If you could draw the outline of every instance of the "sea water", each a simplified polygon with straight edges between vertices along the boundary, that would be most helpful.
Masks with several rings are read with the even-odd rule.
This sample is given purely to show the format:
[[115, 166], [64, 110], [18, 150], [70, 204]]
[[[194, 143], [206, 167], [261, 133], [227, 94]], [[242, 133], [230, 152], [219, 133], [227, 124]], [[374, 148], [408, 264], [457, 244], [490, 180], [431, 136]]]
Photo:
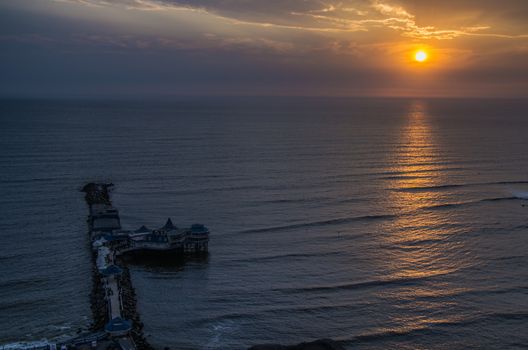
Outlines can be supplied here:
[[294, 343], [321, 338], [334, 338], [350, 349], [511, 349], [528, 347], [528, 102], [520, 100], [288, 98], [183, 98], [163, 101], [7, 100], [0, 101], [0, 344], [15, 346], [20, 342], [52, 340], [88, 328], [90, 321], [91, 266], [85, 206], [80, 188], [87, 181], [108, 181], [116, 184], [112, 194], [125, 228], [160, 227], [169, 216], [180, 227], [203, 222], [211, 231], [208, 259], [179, 265], [135, 264], [130, 267], [147, 338], [154, 346], [178, 349], [242, 349], [264, 342]]

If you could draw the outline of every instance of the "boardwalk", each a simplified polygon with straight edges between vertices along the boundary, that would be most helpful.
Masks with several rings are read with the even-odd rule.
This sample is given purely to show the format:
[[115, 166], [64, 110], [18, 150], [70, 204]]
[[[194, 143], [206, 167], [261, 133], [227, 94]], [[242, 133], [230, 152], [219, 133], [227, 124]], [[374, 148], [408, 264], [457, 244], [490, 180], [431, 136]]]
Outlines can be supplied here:
[[111, 320], [117, 318], [122, 318], [121, 308], [122, 309], [120, 293], [121, 293], [118, 287], [118, 283], [115, 277], [113, 275], [106, 278], [107, 282], [107, 297], [109, 302], [110, 318]]
[[[100, 285], [104, 287], [103, 302], [107, 307], [106, 324], [104, 328], [106, 338], [119, 347], [124, 350], [150, 349], [139, 332], [134, 333], [142, 342], [143, 346], [137, 347], [132, 337], [133, 322], [124, 318], [126, 313], [123, 307], [123, 292], [119, 280], [123, 270], [115, 264], [115, 257], [118, 252], [111, 244], [106, 244], [94, 238], [104, 232], [111, 232], [121, 228], [118, 210], [113, 208], [108, 191], [112, 184], [97, 184], [91, 183], [82, 188], [85, 193], [85, 199], [89, 207], [89, 216], [88, 220], [90, 236], [93, 240], [92, 244], [95, 254], [94, 262], [98, 273], [93, 277], [101, 281], [95, 285]], [[96, 347], [107, 348], [104, 342]], [[91, 302], [98, 304], [96, 299]], [[97, 291], [94, 295], [98, 295]]]

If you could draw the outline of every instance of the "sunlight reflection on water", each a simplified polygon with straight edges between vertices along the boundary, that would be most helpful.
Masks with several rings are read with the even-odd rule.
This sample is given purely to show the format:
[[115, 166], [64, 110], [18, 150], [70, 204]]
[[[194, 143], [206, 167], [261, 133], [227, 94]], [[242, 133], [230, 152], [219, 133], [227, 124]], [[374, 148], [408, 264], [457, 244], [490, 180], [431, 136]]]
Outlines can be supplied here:
[[[393, 327], [377, 330], [404, 333], [424, 329], [435, 324], [445, 324], [459, 320], [463, 315], [446, 315], [440, 310], [452, 308], [456, 302], [449, 299], [449, 295], [467, 291], [465, 287], [451, 282], [446, 277], [460, 269], [471, 265], [471, 260], [462, 241], [456, 239], [459, 223], [456, 216], [420, 209], [440, 205], [444, 202], [440, 193], [432, 191], [390, 191], [389, 200], [392, 208], [413, 214], [396, 216], [394, 220], [384, 222], [382, 226], [384, 233], [383, 254], [382, 260], [389, 280], [424, 280], [421, 286], [404, 286], [395, 290], [389, 289], [378, 292], [379, 297], [397, 306], [391, 320]], [[411, 178], [394, 179], [391, 188], [426, 188], [438, 186], [443, 180], [436, 164], [443, 163], [438, 150], [442, 147], [431, 127], [432, 120], [427, 110], [427, 102], [417, 100], [411, 102], [405, 124], [400, 135], [400, 145], [393, 156], [396, 164], [391, 170], [404, 173], [415, 172], [425, 175]]]

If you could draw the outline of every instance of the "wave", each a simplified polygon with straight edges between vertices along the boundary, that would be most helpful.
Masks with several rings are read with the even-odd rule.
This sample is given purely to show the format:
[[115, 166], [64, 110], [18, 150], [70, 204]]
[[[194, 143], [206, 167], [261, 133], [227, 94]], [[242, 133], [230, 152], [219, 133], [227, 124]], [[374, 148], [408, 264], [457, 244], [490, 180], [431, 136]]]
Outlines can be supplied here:
[[463, 202], [451, 203], [450, 203], [428, 206], [420, 208], [422, 210], [435, 210], [448, 209], [457, 207], [461, 207], [473, 205], [488, 202], [507, 201], [520, 199], [517, 197], [497, 197], [495, 198], [487, 198], [479, 200]]
[[394, 175], [416, 174], [423, 173], [432, 173], [440, 171], [466, 171], [467, 169], [468, 168], [460, 167], [445, 167], [447, 168], [433, 169], [435, 170], [429, 169], [416, 169], [412, 170], [396, 171], [388, 171], [384, 172], [372, 173], [374, 175], [389, 175], [387, 176]]
[[296, 224], [275, 226], [243, 230], [237, 233], [249, 234], [254, 233], [277, 232], [306, 228], [327, 226], [343, 224], [357, 222], [393, 219], [415, 214], [424, 211], [450, 209], [460, 207], [475, 205], [488, 202], [509, 201], [521, 199], [525, 198], [521, 196], [512, 196], [508, 197], [502, 197], [486, 198], [473, 201], [450, 203], [426, 206], [411, 211], [394, 214], [389, 214], [367, 215], [362, 216], [338, 218], [318, 221], [306, 222]]
[[528, 229], [528, 224], [521, 224], [523, 225], [518, 225], [514, 227], [512, 227], [512, 230], [523, 230]]
[[460, 327], [493, 321], [504, 322], [505, 320], [526, 322], [528, 319], [528, 313], [518, 312], [514, 312], [510, 313], [492, 313], [470, 317], [451, 320], [438, 321], [434, 321], [415, 327], [391, 330], [362, 334], [346, 340], [342, 340], [342, 343], [350, 344], [364, 342], [376, 342], [394, 338], [405, 337], [411, 337], [416, 335], [420, 335], [432, 333], [437, 334], [443, 331], [446, 333], [451, 333], [450, 329], [441, 329], [443, 328]]
[[37, 183], [62, 183], [72, 179], [65, 177], [56, 177], [52, 178], [48, 177], [49, 178], [40, 178], [18, 179], [8, 179], [2, 180], [1, 179], [0, 184], [24, 184], [28, 183], [32, 184]]
[[414, 302], [425, 301], [441, 301], [445, 300], [450, 301], [456, 299], [475, 297], [475, 296], [480, 298], [493, 295], [516, 294], [528, 294], [528, 286], [524, 285], [519, 285], [503, 288], [489, 288], [477, 289], [461, 288], [450, 290], [449, 289], [438, 291], [437, 293], [425, 294], [418, 294], [413, 296]]
[[354, 203], [363, 202], [367, 200], [364, 198], [347, 198], [345, 199], [338, 200], [338, 203], [344, 204], [349, 203]]
[[[370, 177], [372, 176], [379, 177], [382, 179], [387, 176], [388, 177], [393, 176], [397, 176], [401, 175], [404, 176], [408, 174], [421, 174], [434, 173], [448, 171], [467, 171], [467, 168], [459, 167], [445, 167], [447, 168], [442, 168], [431, 170], [433, 169], [420, 169], [400, 171], [379, 171], [358, 173], [346, 174], [341, 174], [329, 176], [326, 178], [334, 178], [332, 179], [341, 178], [366, 177]], [[369, 165], [368, 168], [372, 168]]]
[[445, 185], [426, 186], [420, 187], [405, 187], [394, 189], [392, 189], [392, 191], [403, 192], [413, 192], [426, 191], [439, 190], [455, 188], [471, 186], [476, 185], [474, 184], [447, 184]]
[[325, 198], [321, 197], [321, 198], [314, 197], [312, 198], [297, 198], [299, 199], [289, 198], [280, 199], [264, 200], [259, 203], [271, 204], [275, 204], [296, 203], [306, 203], [324, 200], [326, 200], [329, 198]]
[[264, 187], [256, 185], [249, 185], [245, 186], [236, 186], [214, 187], [207, 187], [194, 189], [172, 190], [165, 190], [161, 188], [157, 188], [153, 189], [146, 188], [133, 192], [119, 192], [119, 195], [125, 197], [132, 197], [140, 195], [147, 195], [151, 196], [156, 195], [159, 193], [163, 193], [165, 195], [195, 195], [220, 192], [242, 191], [249, 190], [260, 190]]
[[528, 192], [524, 192], [514, 191], [513, 193], [514, 197], [520, 199], [524, 199], [528, 200]]
[[339, 218], [327, 220], [308, 222], [296, 224], [277, 226], [267, 227], [255, 229], [252, 229], [241, 231], [241, 233], [255, 233], [272, 232], [285, 231], [289, 230], [302, 228], [315, 227], [348, 223], [360, 221], [368, 221], [375, 220], [388, 219], [393, 218], [397, 216], [396, 214], [385, 214], [383, 215], [371, 215], [352, 217]]
[[445, 275], [448, 273], [439, 273], [429, 276], [385, 279], [373, 280], [361, 282], [348, 283], [329, 285], [324, 285], [303, 287], [281, 288], [273, 289], [271, 290], [285, 293], [301, 293], [325, 291], [350, 290], [362, 289], [367, 288], [383, 286], [394, 285], [401, 286], [410, 285], [436, 277]]
[[30, 287], [41, 287], [46, 286], [44, 285], [50, 281], [45, 278], [37, 278], [33, 277], [29, 279], [16, 279], [4, 281], [0, 283], [0, 289], [11, 290], [22, 289]]
[[431, 178], [431, 176], [427, 176], [411, 175], [393, 175], [389, 176], [386, 176], [380, 177], [380, 179], [385, 180], [412, 180], [423, 179], [427, 179]]
[[356, 336], [352, 339], [346, 341], [346, 343], [367, 342], [379, 341], [384, 340], [389, 338], [402, 337], [406, 337], [411, 336], [417, 334], [426, 333], [432, 331], [431, 327], [424, 326], [408, 329], [394, 330], [390, 330], [379, 332], [364, 334]]
[[[17, 260], [24, 256], [23, 254], [12, 254], [10, 255], [5, 255], [1, 256], [0, 254], [0, 262], [3, 262], [1, 263], [11, 260]], [[17, 222], [15, 226], [14, 224], [13, 227], [17, 226], [18, 228], [19, 224]], [[4, 228], [5, 230], [5, 225]], [[8, 227], [10, 227], [9, 225]]]
[[[209, 324], [213, 324], [244, 319], [250, 319], [253, 321], [260, 318], [264, 320], [276, 317], [281, 314], [286, 314], [290, 316], [293, 314], [298, 314], [295, 318], [299, 320], [309, 314], [326, 312], [325, 313], [346, 309], [354, 309], [358, 306], [352, 302], [345, 303], [338, 303], [326, 305], [304, 305], [282, 306], [275, 307], [273, 306], [266, 306], [263, 308], [250, 309], [240, 312], [234, 312], [222, 314], [210, 317], [203, 317], [190, 321], [191, 327], [204, 327]], [[232, 298], [225, 300], [232, 301]]]
[[0, 350], [24, 350], [45, 349], [49, 348], [50, 343], [48, 340], [44, 339], [44, 340], [35, 341], [31, 341], [23, 342], [25, 341], [9, 343], [8, 344], [0, 345]]
[[318, 253], [300, 253], [284, 254], [265, 256], [259, 257], [255, 257], [244, 259], [236, 259], [230, 260], [230, 263], [248, 263], [261, 262], [279, 260], [285, 259], [289, 259], [317, 257], [325, 257], [335, 255], [341, 255], [342, 253], [338, 251], [334, 252]]
[[512, 197], [501, 197], [491, 198], [483, 199], [476, 202], [491, 202], [502, 201], [515, 200], [520, 198], [514, 196]]
[[[0, 344], [0, 350], [48, 350], [51, 344], [56, 344], [58, 349], [60, 344], [72, 344], [94, 340], [99, 340], [107, 336], [103, 331], [92, 333], [94, 332], [73, 335], [63, 334], [51, 339], [45, 339], [30, 341], [18, 341], [4, 344]], [[68, 326], [52, 326], [61, 331], [69, 330], [72, 328]]]
[[[475, 183], [453, 184], [449, 184], [429, 186], [424, 186], [408, 187], [390, 189], [393, 191], [402, 192], [410, 192], [431, 191], [442, 190], [454, 188], [467, 187], [483, 186], [492, 185], [507, 185], [524, 184], [528, 184], [528, 181], [522, 180], [517, 181], [507, 181], [489, 182]], [[528, 192], [520, 192], [522, 195], [526, 195], [526, 199], [528, 199]]]
[[0, 311], [7, 313], [12, 312], [16, 310], [32, 311], [36, 310], [37, 308], [47, 304], [50, 300], [46, 298], [34, 298], [29, 300], [3, 300], [0, 304]]

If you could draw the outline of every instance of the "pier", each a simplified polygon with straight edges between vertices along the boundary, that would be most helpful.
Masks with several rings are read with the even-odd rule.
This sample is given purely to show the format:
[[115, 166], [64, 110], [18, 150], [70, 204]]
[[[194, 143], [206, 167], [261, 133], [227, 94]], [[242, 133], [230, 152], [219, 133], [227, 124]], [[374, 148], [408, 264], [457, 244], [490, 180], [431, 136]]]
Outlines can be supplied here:
[[89, 211], [87, 222], [92, 252], [93, 270], [93, 286], [91, 296], [91, 305], [93, 317], [92, 333], [88, 335], [61, 345], [62, 348], [95, 349], [153, 350], [143, 335], [143, 326], [136, 308], [137, 302], [128, 267], [122, 258], [127, 255], [141, 255], [146, 254], [161, 255], [180, 260], [183, 256], [207, 254], [208, 249], [209, 231], [204, 225], [194, 224], [188, 228], [177, 228], [169, 218], [163, 227], [151, 230], [145, 226], [133, 231], [122, 229], [118, 210], [112, 204], [110, 193], [111, 184], [89, 183], [82, 188]]

